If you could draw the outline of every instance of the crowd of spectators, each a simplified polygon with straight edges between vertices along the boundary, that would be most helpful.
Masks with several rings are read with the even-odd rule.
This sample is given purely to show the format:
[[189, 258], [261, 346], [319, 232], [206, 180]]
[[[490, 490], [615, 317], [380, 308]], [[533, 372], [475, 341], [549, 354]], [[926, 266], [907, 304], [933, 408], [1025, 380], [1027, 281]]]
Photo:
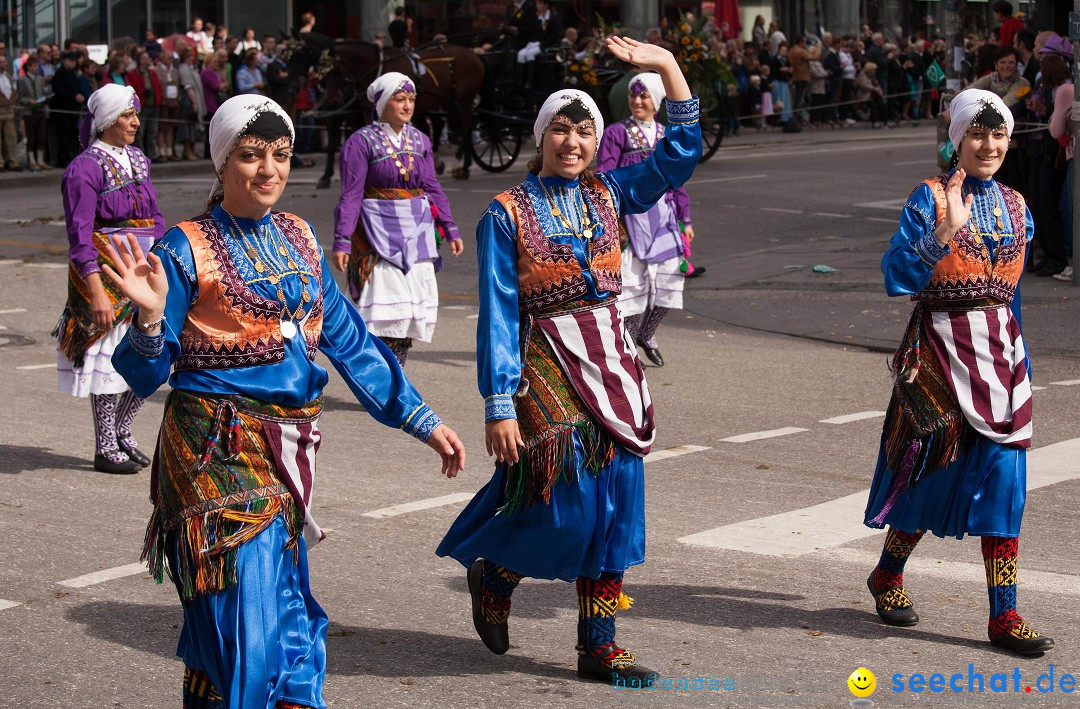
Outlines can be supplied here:
[[[113, 83], [133, 87], [141, 102], [140, 123], [135, 145], [155, 163], [209, 159], [206, 128], [217, 107], [230, 96], [245, 93], [267, 95], [285, 107], [313, 108], [314, 77], [292, 77], [274, 35], [265, 34], [259, 42], [254, 28], [245, 28], [240, 36], [230, 35], [227, 26], [215, 26], [195, 17], [188, 32], [161, 39], [149, 31], [142, 42], [129, 42], [111, 49], [103, 66], [94, 61], [84, 45], [69, 39], [63, 46], [42, 44], [35, 51], [22, 50], [9, 57], [6, 45], [0, 40], [0, 160], [4, 171], [38, 171], [65, 167], [80, 150], [77, 131], [89, 95], [103, 84]], [[298, 148], [312, 149], [311, 122], [299, 122], [309, 133], [299, 136]], [[315, 17], [305, 12], [301, 31], [311, 31]]]

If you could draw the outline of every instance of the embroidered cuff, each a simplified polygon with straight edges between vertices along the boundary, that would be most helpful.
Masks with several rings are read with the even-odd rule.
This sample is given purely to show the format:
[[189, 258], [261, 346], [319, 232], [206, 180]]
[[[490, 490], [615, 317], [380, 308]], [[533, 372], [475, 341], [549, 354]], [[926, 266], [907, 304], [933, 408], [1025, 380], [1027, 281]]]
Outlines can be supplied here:
[[82, 277], [85, 278], [94, 273], [100, 273], [101, 269], [96, 259], [78, 265], [77, 269]]
[[669, 125], [676, 124], [686, 125], [696, 123], [699, 118], [699, 114], [700, 102], [697, 96], [693, 96], [692, 98], [684, 101], [674, 101], [669, 99], [665, 100]]
[[421, 404], [410, 416], [402, 428], [407, 434], [416, 438], [422, 442], [426, 443], [435, 429], [444, 423], [440, 417], [431, 409], [425, 404]]
[[506, 419], [517, 419], [516, 410], [513, 401], [513, 395], [509, 394], [497, 394], [485, 398], [485, 423]]
[[157, 357], [162, 353], [165, 341], [164, 323], [162, 323], [158, 334], [153, 336], [147, 335], [140, 331], [136, 320], [133, 321], [128, 331], [128, 338], [133, 349], [142, 356], [149, 358]]
[[935, 237], [932, 231], [924, 235], [921, 239], [915, 242], [915, 248], [921, 260], [931, 266], [935, 265], [943, 258], [950, 253], [950, 249], [947, 245], [942, 247]]
[[351, 254], [351, 239], [338, 236], [335, 236], [333, 243], [332, 250], [336, 253], [338, 252], [347, 254]]
[[458, 229], [455, 225], [446, 229], [447, 238], [452, 241], [459, 240], [463, 237], [461, 237]]

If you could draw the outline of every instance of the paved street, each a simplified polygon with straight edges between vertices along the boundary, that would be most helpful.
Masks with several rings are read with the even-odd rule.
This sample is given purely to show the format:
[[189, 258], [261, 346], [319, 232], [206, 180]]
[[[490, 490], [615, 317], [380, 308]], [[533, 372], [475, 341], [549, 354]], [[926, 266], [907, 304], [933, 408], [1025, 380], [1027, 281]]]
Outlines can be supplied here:
[[[1080, 674], [1080, 581], [1075, 562], [1080, 478], [1080, 289], [1047, 278], [1023, 280], [1024, 326], [1036, 384], [1034, 448], [1029, 456], [1029, 493], [1020, 547], [1019, 612], [1058, 646], [1044, 657], [1022, 660], [990, 647], [986, 639], [987, 596], [978, 539], [922, 541], [904, 575], [923, 622], [911, 629], [888, 628], [879, 622], [865, 584], [884, 536], [860, 525], [890, 386], [885, 361], [902, 333], [911, 304], [884, 296], [878, 264], [905, 197], [918, 182], [935, 173], [933, 129], [925, 124], [914, 128], [744, 135], [728, 141], [689, 183], [697, 235], [694, 261], [708, 272], [688, 284], [687, 310], [671, 314], [658, 333], [667, 366], [647, 369], [661, 432], [646, 464], [648, 559], [627, 573], [625, 591], [637, 601], [618, 621], [619, 639], [644, 664], [674, 678], [733, 678], [733, 689], [638, 692], [578, 681], [575, 674], [576, 595], [566, 583], [525, 581], [514, 595], [509, 654], [490, 655], [472, 629], [463, 567], [433, 554], [448, 525], [492, 472], [483, 448], [483, 405], [475, 384], [476, 266], [472, 244], [439, 275], [442, 300], [434, 343], [416, 346], [406, 372], [428, 401], [465, 440], [470, 463], [456, 481], [441, 479], [433, 452], [364, 414], [335, 373], [327, 392], [314, 508], [329, 537], [310, 554], [313, 593], [330, 615], [326, 699], [332, 707], [544, 707], [652, 704], [679, 706], [847, 705], [847, 676], [861, 665], [877, 674], [876, 705], [945, 705], [965, 695], [893, 692], [893, 675], [964, 673], [1007, 674], [1010, 693], [975, 696], [977, 706], [1040, 706], [1076, 695], [1040, 695], [1035, 680], [1045, 672]], [[150, 509], [148, 473], [117, 478], [92, 471], [93, 433], [88, 402], [56, 394], [54, 327], [66, 294], [66, 247], [57, 172], [37, 178], [3, 175], [0, 244], [0, 385], [8, 402], [0, 442], [0, 643], [0, 691], [9, 707], [178, 707], [182, 666], [174, 655], [182, 611], [172, 585], [155, 585], [137, 562]], [[202, 212], [210, 168], [199, 174], [190, 165], [166, 166], [153, 174], [167, 222]], [[521, 179], [523, 164], [497, 176], [474, 172], [471, 182], [444, 181], [457, 222], [467, 236], [494, 194]], [[310, 219], [328, 249], [338, 189], [316, 191], [317, 169], [295, 171], [280, 207]], [[136, 435], [148, 449], [160, 421], [165, 392], [156, 393], [136, 423]]]

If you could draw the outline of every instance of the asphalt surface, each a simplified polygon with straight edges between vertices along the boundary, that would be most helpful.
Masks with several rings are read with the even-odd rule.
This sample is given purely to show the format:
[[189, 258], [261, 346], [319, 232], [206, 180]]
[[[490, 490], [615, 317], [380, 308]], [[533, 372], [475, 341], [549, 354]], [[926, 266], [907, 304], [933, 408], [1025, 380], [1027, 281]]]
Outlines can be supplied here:
[[[1020, 557], [1019, 610], [1033, 627], [1055, 638], [1058, 647], [1041, 658], [1020, 659], [988, 646], [985, 633], [987, 603], [978, 540], [923, 540], [905, 578], [923, 621], [909, 630], [880, 625], [864, 583], [879, 554], [882, 535], [858, 532], [890, 387], [884, 359], [902, 333], [911, 304], [883, 296], [878, 264], [906, 194], [935, 171], [932, 130], [927, 125], [890, 131], [828, 130], [791, 135], [753, 133], [729, 140], [689, 183], [697, 234], [694, 261], [708, 272], [688, 284], [687, 310], [670, 316], [658, 333], [667, 366], [647, 369], [660, 427], [656, 457], [646, 462], [648, 561], [627, 573], [626, 591], [637, 603], [619, 619], [619, 640], [647, 664], [685, 688], [637, 693], [575, 678], [576, 594], [566, 583], [525, 581], [514, 595], [509, 654], [491, 656], [472, 632], [463, 567], [432, 552], [468, 495], [487, 482], [492, 468], [483, 450], [482, 401], [475, 389], [476, 266], [471, 245], [440, 274], [442, 301], [435, 341], [415, 348], [406, 372], [433, 407], [461, 434], [470, 455], [466, 472], [453, 482], [439, 478], [433, 452], [366, 416], [334, 373], [328, 393], [314, 505], [329, 538], [310, 553], [313, 592], [330, 616], [326, 697], [330, 707], [548, 707], [604, 705], [840, 706], [852, 700], [846, 677], [861, 665], [877, 674], [877, 705], [1076, 705], [1060, 683], [1064, 673], [1080, 673], [1080, 584], [1074, 568], [1080, 464], [1080, 317], [1077, 288], [1049, 279], [1024, 278], [1023, 318], [1036, 384], [1035, 433]], [[182, 667], [174, 655], [182, 611], [171, 585], [156, 585], [135, 567], [149, 513], [148, 474], [116, 478], [92, 472], [89, 404], [56, 393], [52, 329], [66, 296], [66, 250], [57, 174], [0, 176], [5, 211], [0, 239], [0, 384], [9, 403], [0, 440], [0, 643], [0, 693], [11, 707], [177, 707]], [[209, 163], [163, 166], [152, 173], [168, 222], [199, 213], [209, 185]], [[280, 206], [306, 217], [329, 246], [337, 187], [316, 191], [317, 169], [296, 170]], [[469, 182], [444, 181], [456, 218], [466, 236], [494, 194], [522, 177], [517, 166], [500, 176], [475, 173]], [[969, 665], [987, 680], [984, 694], [895, 691], [897, 676], [962, 673], [965, 690]], [[156, 393], [136, 423], [136, 435], [149, 447], [160, 421], [164, 392]], [[387, 509], [451, 495], [458, 499], [392, 515]], [[1053, 669], [1057, 690], [1045, 695], [1036, 680]], [[989, 690], [995, 673], [1009, 676], [1007, 693]]]

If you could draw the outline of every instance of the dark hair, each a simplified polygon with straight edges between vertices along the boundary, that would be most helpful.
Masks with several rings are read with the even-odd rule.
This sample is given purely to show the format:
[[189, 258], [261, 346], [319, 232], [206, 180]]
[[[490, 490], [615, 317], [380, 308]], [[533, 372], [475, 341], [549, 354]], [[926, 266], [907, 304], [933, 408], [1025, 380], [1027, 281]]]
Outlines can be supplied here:
[[1026, 47], [1028, 51], [1033, 51], [1036, 38], [1036, 33], [1028, 29], [1018, 30], [1013, 41], [1017, 41], [1021, 43]]
[[1018, 54], [1014, 47], [1006, 45], [997, 48], [994, 54], [994, 59], [995, 63], [1000, 60], [1011, 56], [1018, 59]]
[[1058, 55], [1052, 54], [1045, 54], [1040, 60], [1039, 65], [1042, 85], [1049, 89], [1055, 89], [1068, 81], [1071, 74], [1065, 59]]
[[983, 45], [976, 51], [973, 69], [976, 78], [983, 76], [986, 73], [994, 69], [994, 65], [996, 50], [995, 45]]
[[997, 0], [992, 6], [992, 11], [1007, 17], [1012, 17], [1014, 9], [1011, 3], [1006, 0]]

